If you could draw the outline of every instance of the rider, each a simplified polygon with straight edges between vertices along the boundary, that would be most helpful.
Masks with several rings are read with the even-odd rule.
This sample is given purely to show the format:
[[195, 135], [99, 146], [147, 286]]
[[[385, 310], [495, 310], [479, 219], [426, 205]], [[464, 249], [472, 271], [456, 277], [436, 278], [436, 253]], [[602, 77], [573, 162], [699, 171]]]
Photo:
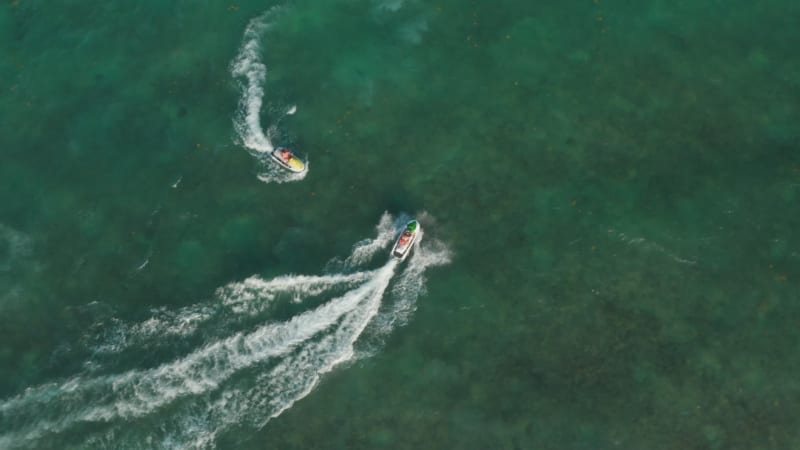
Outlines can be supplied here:
[[291, 152], [288, 151], [290, 150], [284, 149], [281, 152], [281, 156], [283, 160], [287, 163], [290, 161], [291, 157]]
[[409, 240], [411, 233], [407, 230], [405, 230], [402, 234], [400, 238], [399, 243], [401, 245], [405, 245], [405, 243]]

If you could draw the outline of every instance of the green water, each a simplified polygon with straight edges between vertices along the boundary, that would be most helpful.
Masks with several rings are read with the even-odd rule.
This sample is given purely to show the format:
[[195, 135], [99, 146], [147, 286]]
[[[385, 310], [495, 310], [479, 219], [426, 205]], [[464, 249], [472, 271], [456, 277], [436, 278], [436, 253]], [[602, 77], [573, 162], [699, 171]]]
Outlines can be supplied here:
[[[451, 252], [451, 263], [429, 268], [412, 315], [375, 344], [356, 342], [370, 350], [322, 375], [318, 385], [271, 421], [227, 423], [207, 447], [224, 449], [800, 449], [800, 303], [800, 212], [800, 56], [800, 3], [783, 0], [714, 2], [597, 0], [584, 2], [367, 0], [287, 3], [190, 1], [100, 2], [17, 0], [0, 4], [0, 425], [0, 441], [13, 448], [192, 448], [169, 434], [192, 394], [136, 417], [82, 420], [38, 437], [22, 438], [18, 431], [37, 428], [37, 417], [15, 418], [15, 402], [28, 390], [108, 375], [160, 367], [233, 334], [258, 330], [259, 321], [211, 324], [205, 334], [97, 357], [96, 347], [113, 339], [119, 324], [144, 323], [155, 314], [217, 302], [216, 289], [258, 275], [266, 280], [290, 274], [329, 274], [331, 258], [346, 258], [355, 242], [372, 237], [384, 211], [419, 217], [428, 242], [438, 241]], [[245, 148], [236, 127], [246, 81], [231, 72], [249, 23], [263, 16], [258, 55], [267, 70], [259, 122], [274, 144], [288, 144], [310, 159], [310, 171], [300, 182], [268, 183], [258, 178], [270, 165]], [[229, 382], [258, 391], [257, 364], [221, 381], [209, 395]], [[287, 306], [262, 321], [282, 321], [300, 313]], [[45, 415], [54, 424], [78, 413], [67, 408]], [[214, 415], [213, 406], [192, 410], [200, 418]], [[115, 403], [114, 391], [93, 400]], [[69, 394], [52, 389], [53, 404]], [[260, 421], [266, 409], [249, 410]]]

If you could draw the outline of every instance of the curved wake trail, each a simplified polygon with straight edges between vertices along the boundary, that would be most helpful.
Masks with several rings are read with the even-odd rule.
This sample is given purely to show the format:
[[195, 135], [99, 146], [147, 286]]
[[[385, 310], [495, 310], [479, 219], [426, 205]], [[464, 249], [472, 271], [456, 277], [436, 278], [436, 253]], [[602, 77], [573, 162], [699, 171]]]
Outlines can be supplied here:
[[[267, 31], [273, 18], [281, 10], [276, 7], [251, 20], [244, 32], [243, 41], [238, 54], [232, 63], [231, 70], [233, 77], [242, 80], [242, 96], [239, 103], [239, 110], [234, 120], [234, 127], [243, 144], [251, 153], [262, 161], [263, 166], [258, 178], [263, 181], [281, 183], [302, 180], [308, 172], [296, 173], [289, 172], [277, 166], [267, 155], [275, 149], [269, 137], [269, 132], [265, 133], [262, 128], [260, 115], [263, 107], [264, 87], [266, 80], [267, 68], [260, 58], [262, 37]], [[295, 113], [296, 107], [292, 106], [284, 115], [290, 115]]]
[[243, 144], [250, 149], [260, 152], [272, 152], [273, 146], [261, 128], [260, 117], [264, 93], [263, 85], [266, 79], [267, 69], [265, 64], [261, 62], [260, 54], [261, 48], [260, 41], [261, 37], [268, 27], [274, 11], [270, 10], [263, 15], [251, 20], [245, 30], [242, 47], [232, 65], [232, 73], [234, 77], [242, 77], [247, 81], [243, 87], [243, 95], [240, 101], [240, 112], [234, 124]]
[[[401, 267], [393, 258], [377, 269], [363, 270], [365, 264], [384, 252], [398, 230], [390, 215], [385, 214], [376, 228], [377, 237], [356, 243], [345, 265], [356, 271], [326, 275], [287, 275], [265, 280], [255, 276], [217, 289], [215, 303], [194, 305], [171, 312], [159, 309], [158, 316], [137, 324], [118, 326], [113, 339], [123, 339], [102, 347], [121, 361], [129, 351], [146, 351], [156, 342], [175, 342], [195, 333], [204, 339], [189, 351], [155, 367], [124, 370], [105, 374], [81, 373], [67, 380], [30, 388], [23, 393], [0, 403], [0, 448], [32, 448], [68, 446], [64, 440], [71, 436], [78, 448], [214, 448], [220, 435], [241, 429], [258, 429], [311, 392], [324, 374], [344, 362], [357, 358], [356, 344], [374, 334], [383, 334], [407, 319], [424, 287], [425, 268], [448, 262], [447, 249], [436, 241], [420, 241], [412, 256]], [[273, 308], [284, 302], [304, 309], [283, 320], [274, 320]], [[257, 322], [248, 329], [241, 329], [244, 318]], [[93, 429], [88, 439], [80, 430]], [[305, 304], [314, 297], [316, 306]], [[216, 333], [202, 334], [207, 329]]]

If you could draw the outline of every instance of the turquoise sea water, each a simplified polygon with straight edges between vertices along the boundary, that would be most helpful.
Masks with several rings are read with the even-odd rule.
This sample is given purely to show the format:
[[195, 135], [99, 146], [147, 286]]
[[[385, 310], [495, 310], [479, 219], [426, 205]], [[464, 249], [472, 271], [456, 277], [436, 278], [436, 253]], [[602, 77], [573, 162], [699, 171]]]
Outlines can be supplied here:
[[[0, 441], [0, 448], [437, 449], [800, 449], [800, 233], [800, 56], [800, 3], [783, 0], [713, 2], [596, 0], [583, 2], [363, 0], [318, 2], [110, 1], [98, 2], [16, 0], [0, 3]], [[400, 226], [411, 216], [419, 219], [425, 233], [411, 257], [400, 265], [386, 259]], [[307, 175], [290, 177], [267, 159], [265, 150], [286, 144], [309, 158]]]

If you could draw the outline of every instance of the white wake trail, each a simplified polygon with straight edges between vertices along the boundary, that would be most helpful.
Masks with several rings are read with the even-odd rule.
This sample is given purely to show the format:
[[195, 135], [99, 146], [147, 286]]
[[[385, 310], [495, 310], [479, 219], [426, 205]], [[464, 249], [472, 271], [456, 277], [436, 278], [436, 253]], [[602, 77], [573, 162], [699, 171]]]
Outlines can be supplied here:
[[[420, 236], [415, 250], [403, 265], [386, 254], [387, 262], [377, 269], [321, 275], [288, 275], [267, 279], [253, 277], [217, 289], [214, 303], [202, 303], [171, 312], [162, 308], [157, 316], [137, 324], [117, 327], [113, 342], [136, 343], [138, 351], [145, 351], [158, 343], [171, 350], [169, 343], [192, 336], [179, 355], [153, 368], [118, 369], [116, 373], [100, 374], [86, 371], [65, 381], [31, 387], [14, 397], [0, 402], [0, 448], [35, 448], [67, 445], [61, 440], [75, 430], [93, 429], [78, 448], [214, 448], [221, 435], [230, 436], [233, 430], [258, 429], [313, 391], [322, 376], [343, 363], [369, 355], [359, 350], [407, 321], [416, 306], [416, 299], [425, 289], [425, 271], [429, 267], [448, 263], [451, 254], [441, 242]], [[342, 265], [352, 269], [369, 263], [396, 237], [398, 222], [385, 213], [376, 227], [376, 237], [358, 242]], [[276, 320], [270, 308], [285, 305], [281, 314], [298, 310], [286, 319]], [[116, 349], [111, 363], [124, 365], [125, 358]]]
[[256, 276], [251, 277], [240, 283], [233, 283], [217, 290], [217, 296], [222, 299], [223, 304], [235, 313], [253, 315], [263, 312], [269, 304], [280, 294], [291, 295], [294, 302], [300, 302], [304, 298], [315, 296], [334, 288], [351, 287], [363, 282], [370, 278], [374, 273], [370, 271], [348, 274], [336, 274], [324, 276], [289, 275], [266, 280]]
[[262, 107], [267, 70], [266, 66], [261, 60], [261, 37], [268, 28], [271, 19], [274, 15], [276, 10], [272, 9], [262, 15], [251, 20], [244, 32], [243, 43], [237, 56], [232, 65], [232, 75], [237, 78], [244, 78], [243, 93], [240, 103], [240, 111], [234, 122], [236, 130], [243, 143], [248, 148], [260, 152], [271, 152], [273, 148], [272, 144], [263, 131], [260, 122], [260, 115]]
[[[86, 339], [93, 353], [100, 356], [118, 354], [134, 346], [149, 347], [164, 345], [166, 338], [191, 336], [208, 322], [233, 321], [242, 316], [256, 316], [269, 310], [279, 295], [291, 296], [294, 303], [306, 298], [316, 296], [335, 288], [340, 289], [354, 287], [375, 275], [371, 270], [344, 274], [338, 273], [320, 276], [302, 275], [286, 275], [267, 280], [257, 276], [250, 277], [241, 282], [234, 282], [216, 290], [214, 302], [191, 305], [172, 311], [162, 307], [151, 311], [151, 317], [139, 323], [129, 324], [112, 318], [109, 323], [103, 323], [99, 334], [87, 335]], [[376, 227], [376, 237], [357, 242], [343, 264], [345, 269], [354, 269], [362, 266], [390, 244], [397, 231], [399, 221], [385, 211]], [[336, 265], [342, 268], [341, 262]]]
[[386, 312], [381, 313], [380, 317], [376, 318], [375, 325], [382, 334], [388, 334], [398, 325], [402, 325], [406, 323], [416, 308], [416, 301], [418, 297], [426, 293], [425, 285], [426, 281], [425, 274], [428, 268], [445, 265], [451, 262], [452, 254], [443, 242], [433, 239], [424, 239], [424, 229], [419, 236], [420, 241], [415, 250], [409, 258], [408, 264], [393, 287], [390, 294], [393, 300]]
[[[284, 323], [266, 325], [248, 334], [237, 334], [224, 340], [216, 342], [177, 361], [146, 371], [130, 371], [121, 375], [105, 376], [90, 380], [74, 379], [54, 389], [50, 388], [44, 395], [28, 399], [23, 397], [0, 406], [0, 412], [16, 414], [48, 415], [47, 410], [66, 414], [55, 420], [39, 421], [35, 428], [14, 433], [0, 437], [0, 445], [36, 439], [45, 433], [60, 432], [79, 422], [109, 422], [115, 419], [130, 419], [145, 415], [181, 397], [201, 394], [215, 389], [234, 373], [266, 359], [279, 356], [291, 351], [296, 346], [336, 323], [343, 314], [353, 309], [361, 301], [358, 289], [349, 294], [295, 317]], [[82, 408], [86, 403], [93, 406]]]
[[[265, 393], [280, 393], [276, 396], [269, 395], [261, 397], [260, 402], [266, 404], [270, 413], [265, 419], [254, 423], [257, 427], [262, 426], [269, 420], [278, 416], [296, 402], [310, 393], [322, 375], [330, 371], [337, 365], [354, 358], [354, 345], [378, 310], [383, 296], [392, 278], [397, 264], [397, 260], [391, 260], [377, 273], [376, 277], [353, 294], [360, 297], [359, 307], [347, 313], [342, 322], [334, 333], [318, 343], [313, 343], [282, 363], [269, 374], [260, 375], [258, 382], [266, 385]], [[256, 408], [262, 405], [256, 404]]]
[[295, 302], [300, 302], [306, 298], [316, 296], [335, 288], [340, 289], [350, 288], [369, 279], [372, 273], [367, 271], [348, 274], [338, 274], [322, 276], [289, 275], [267, 280], [254, 276], [243, 281], [229, 284], [217, 290], [214, 302], [195, 304], [172, 311], [162, 307], [151, 311], [151, 317], [139, 323], [128, 324], [113, 318], [98, 334], [87, 336], [88, 345], [94, 354], [98, 356], [118, 354], [132, 347], [155, 347], [169, 344], [168, 338], [193, 336], [206, 324], [212, 322], [219, 324], [239, 321], [244, 317], [253, 317], [266, 312], [272, 307], [275, 300], [282, 295], [289, 297]]
[[336, 366], [353, 359], [355, 355], [354, 345], [378, 311], [383, 296], [393, 276], [397, 262], [392, 260], [377, 271], [373, 280], [333, 301], [355, 301], [358, 305], [341, 316], [339, 321], [332, 331], [314, 340], [309, 340], [299, 345], [295, 351], [281, 359], [277, 365], [257, 375], [254, 380], [243, 381], [202, 402], [202, 408], [195, 405], [186, 405], [170, 426], [168, 434], [152, 433], [148, 439], [160, 442], [191, 442], [191, 447], [211, 448], [219, 435], [233, 426], [259, 429], [313, 391], [323, 375], [333, 370]]
[[[234, 119], [234, 127], [242, 143], [252, 154], [260, 159], [263, 168], [257, 178], [267, 183], [283, 183], [302, 180], [307, 175], [308, 170], [298, 173], [290, 172], [278, 166], [269, 155], [274, 149], [269, 132], [265, 132], [261, 124], [261, 114], [263, 107], [265, 92], [264, 88], [268, 71], [261, 58], [263, 36], [269, 29], [275, 17], [281, 12], [281, 7], [274, 7], [261, 15], [251, 20], [245, 30], [242, 44], [236, 57], [231, 64], [232, 77], [243, 80], [241, 85], [242, 93], [237, 113]], [[296, 111], [296, 106], [292, 106], [283, 115], [293, 115]], [[306, 165], [311, 166], [306, 157]]]

